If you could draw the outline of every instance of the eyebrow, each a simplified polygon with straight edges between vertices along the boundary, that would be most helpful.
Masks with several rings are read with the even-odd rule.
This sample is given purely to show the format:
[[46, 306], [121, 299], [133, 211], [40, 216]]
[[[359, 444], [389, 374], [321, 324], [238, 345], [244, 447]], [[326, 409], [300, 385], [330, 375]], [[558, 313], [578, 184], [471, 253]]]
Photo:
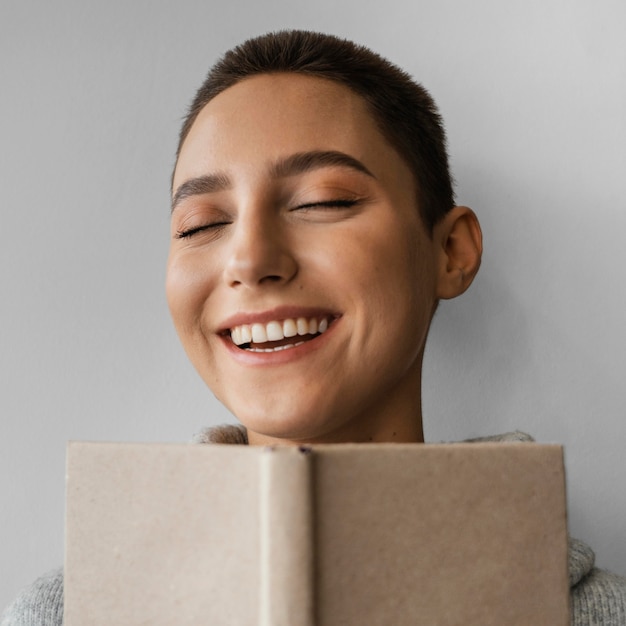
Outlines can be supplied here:
[[[372, 178], [376, 178], [368, 168], [359, 160], [347, 154], [337, 151], [308, 151], [291, 155], [277, 161], [270, 166], [269, 174], [272, 179], [294, 176], [320, 168], [337, 166], [355, 170]], [[196, 177], [185, 181], [177, 188], [172, 200], [172, 213], [182, 200], [188, 197], [226, 190], [232, 187], [232, 180], [224, 172]]]
[[182, 183], [177, 189], [172, 199], [172, 205], [171, 210], [173, 212], [177, 205], [184, 199], [191, 196], [218, 192], [230, 188], [232, 183], [227, 175], [220, 173], [215, 174], [205, 175], [190, 179]]
[[337, 151], [308, 151], [294, 154], [273, 164], [270, 169], [270, 175], [274, 178], [279, 178], [293, 176], [309, 171], [326, 167], [338, 166], [353, 169], [369, 176], [375, 178], [368, 168], [360, 161], [350, 155]]

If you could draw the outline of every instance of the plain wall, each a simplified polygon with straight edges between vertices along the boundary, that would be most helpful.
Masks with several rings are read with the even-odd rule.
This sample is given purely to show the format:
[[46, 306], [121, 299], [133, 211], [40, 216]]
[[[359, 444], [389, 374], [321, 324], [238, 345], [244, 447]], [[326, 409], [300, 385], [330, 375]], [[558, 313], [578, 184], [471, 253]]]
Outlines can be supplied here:
[[0, 4], [0, 288], [0, 564], [0, 607], [40, 573], [63, 563], [64, 451], [67, 440], [187, 441], [199, 428], [232, 419], [210, 394], [186, 360], [169, 319], [163, 287], [168, 241], [169, 181], [179, 123], [194, 92], [217, 56], [246, 37], [289, 26], [332, 32], [370, 46], [409, 71], [433, 93], [446, 120], [459, 202], [472, 206], [481, 218], [485, 240], [484, 264], [473, 288], [459, 300], [442, 303], [434, 322], [425, 360], [424, 411], [427, 441], [454, 440], [517, 429], [566, 446], [571, 533], [595, 547], [598, 564], [626, 575], [626, 451], [626, 361], [624, 319], [626, 311], [626, 174], [626, 3], [622, 0], [385, 0], [222, 2], [202, 0], [109, 2], [3, 0]]

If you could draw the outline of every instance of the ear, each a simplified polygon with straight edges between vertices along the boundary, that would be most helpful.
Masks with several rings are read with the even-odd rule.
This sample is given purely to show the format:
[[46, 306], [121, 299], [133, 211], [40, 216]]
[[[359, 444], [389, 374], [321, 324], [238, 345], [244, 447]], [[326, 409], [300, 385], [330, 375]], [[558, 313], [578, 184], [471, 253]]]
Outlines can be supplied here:
[[436, 294], [439, 299], [450, 299], [462, 294], [471, 284], [480, 266], [482, 251], [482, 234], [477, 217], [470, 208], [462, 206], [456, 206], [447, 213], [435, 226], [433, 233], [433, 239], [437, 247], [436, 252], [438, 256], [438, 273]]

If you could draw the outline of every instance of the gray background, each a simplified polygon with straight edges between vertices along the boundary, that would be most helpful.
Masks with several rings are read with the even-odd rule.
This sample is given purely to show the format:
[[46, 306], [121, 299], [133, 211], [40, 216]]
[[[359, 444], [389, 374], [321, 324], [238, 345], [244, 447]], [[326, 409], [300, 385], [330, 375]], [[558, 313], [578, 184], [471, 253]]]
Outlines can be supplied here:
[[207, 0], [111, 2], [1, 0], [0, 5], [0, 323], [0, 607], [37, 575], [63, 562], [64, 447], [67, 440], [187, 441], [200, 427], [230, 419], [189, 366], [169, 321], [163, 287], [168, 238], [168, 186], [179, 122], [190, 99], [216, 56], [248, 36], [283, 27], [302, 27], [331, 32], [367, 44], [411, 72], [433, 92], [446, 119], [459, 200], [477, 210], [484, 228], [485, 254], [482, 272], [468, 295], [440, 307], [427, 349], [424, 388], [425, 431], [428, 441], [448, 440], [518, 429], [566, 446], [571, 531], [596, 547], [598, 563], [626, 575], [626, 453], [625, 315], [626, 217], [626, 3], [622, 0], [441, 0], [216, 2]]

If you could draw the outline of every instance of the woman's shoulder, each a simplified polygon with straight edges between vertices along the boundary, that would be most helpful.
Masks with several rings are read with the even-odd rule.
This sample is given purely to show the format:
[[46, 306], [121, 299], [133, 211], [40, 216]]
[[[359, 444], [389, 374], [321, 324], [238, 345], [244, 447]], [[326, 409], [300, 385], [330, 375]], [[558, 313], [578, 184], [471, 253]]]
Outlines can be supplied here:
[[[572, 626], [626, 626], [626, 578], [595, 567], [593, 551], [586, 544], [571, 538], [569, 549], [569, 564], [571, 591]], [[62, 626], [63, 616], [63, 569], [58, 569], [39, 578], [29, 587], [25, 589], [3, 614], [0, 626]]]
[[37, 579], [33, 584], [26, 588], [4, 612], [0, 626], [62, 626], [63, 616], [63, 569], [57, 569]]
[[572, 626], [626, 626], [626, 578], [598, 568], [593, 567], [580, 581], [571, 588]]

